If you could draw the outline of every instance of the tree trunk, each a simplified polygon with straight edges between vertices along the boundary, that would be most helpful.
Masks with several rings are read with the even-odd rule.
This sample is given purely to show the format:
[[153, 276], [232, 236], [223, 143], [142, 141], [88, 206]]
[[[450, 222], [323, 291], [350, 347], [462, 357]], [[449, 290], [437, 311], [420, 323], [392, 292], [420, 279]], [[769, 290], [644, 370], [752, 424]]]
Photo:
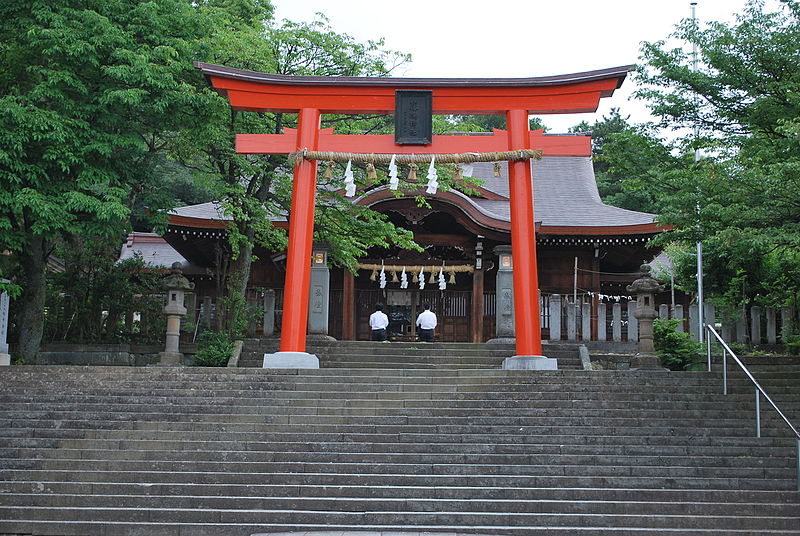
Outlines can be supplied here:
[[47, 245], [44, 238], [34, 235], [30, 235], [27, 248], [18, 255], [24, 273], [23, 288], [17, 320], [18, 324], [19, 342], [18, 348], [19, 356], [24, 362], [30, 362], [39, 352], [43, 334], [44, 322], [44, 311], [46, 292]]
[[249, 316], [246, 294], [247, 287], [250, 277], [252, 258], [252, 246], [250, 240], [240, 245], [239, 254], [236, 259], [231, 259], [226, 288], [227, 305], [226, 310], [226, 330], [235, 337], [243, 334], [247, 327]]

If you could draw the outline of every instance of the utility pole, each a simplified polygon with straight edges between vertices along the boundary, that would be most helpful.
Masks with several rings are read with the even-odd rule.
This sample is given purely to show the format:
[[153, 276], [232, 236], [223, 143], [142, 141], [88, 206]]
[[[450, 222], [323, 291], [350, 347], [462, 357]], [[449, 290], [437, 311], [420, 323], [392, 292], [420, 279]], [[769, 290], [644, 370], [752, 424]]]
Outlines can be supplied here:
[[[701, 240], [698, 236], [696, 257], [697, 263], [697, 293], [698, 315], [698, 335], [700, 344], [704, 341], [704, 310], [703, 287], [703, 248]], [[697, 45], [694, 42], [692, 46], [693, 66], [693, 71], [696, 73], [698, 69]], [[697, 190], [698, 196], [696, 209], [697, 215], [697, 228], [699, 236], [700, 226], [700, 192], [699, 185]], [[690, 2], [692, 20], [697, 24], [696, 11], [697, 1]], [[699, 139], [699, 120], [696, 120], [694, 130], [695, 140]], [[696, 148], [694, 158], [696, 164], [700, 159], [700, 153], [699, 148]], [[697, 101], [695, 96], [695, 103]]]

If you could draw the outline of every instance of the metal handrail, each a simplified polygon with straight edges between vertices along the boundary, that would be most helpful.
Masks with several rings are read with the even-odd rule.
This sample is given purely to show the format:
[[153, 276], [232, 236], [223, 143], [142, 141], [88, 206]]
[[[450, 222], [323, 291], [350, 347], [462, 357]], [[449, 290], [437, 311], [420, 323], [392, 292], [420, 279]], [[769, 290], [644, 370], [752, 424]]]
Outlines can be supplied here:
[[[720, 335], [716, 331], [713, 326], [706, 324], [705, 328], [721, 345], [723, 349], [723, 395], [728, 395], [727, 382], [727, 354], [729, 354], [746, 375], [753, 384], [755, 388], [755, 407], [756, 429], [756, 437], [761, 437], [760, 399], [762, 395], [770, 404], [789, 427], [796, 437], [796, 442], [797, 450], [796, 454], [797, 466], [797, 491], [800, 491], [800, 433], [761, 386], [743, 362], [736, 355], [730, 348]], [[706, 337], [707, 347], [708, 371], [711, 372], [712, 365], [711, 356], [711, 346], [712, 342], [711, 337]]]

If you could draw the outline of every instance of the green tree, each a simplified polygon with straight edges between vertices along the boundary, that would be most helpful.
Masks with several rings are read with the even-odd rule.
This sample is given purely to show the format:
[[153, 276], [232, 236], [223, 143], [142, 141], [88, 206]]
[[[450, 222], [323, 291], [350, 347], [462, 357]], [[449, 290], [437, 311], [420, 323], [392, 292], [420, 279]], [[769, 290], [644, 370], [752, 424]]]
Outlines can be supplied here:
[[[689, 171], [684, 188], [670, 200], [671, 210], [661, 212], [663, 220], [675, 226], [674, 237], [691, 241], [701, 239], [712, 246], [719, 259], [707, 259], [711, 268], [727, 266], [734, 271], [713, 273], [712, 278], [731, 281], [729, 289], [718, 288], [717, 292], [731, 296], [741, 292], [742, 280], [761, 281], [759, 285], [745, 284], [750, 288], [771, 288], [784, 302], [797, 299], [797, 285], [781, 289], [776, 279], [763, 281], [778, 272], [773, 267], [790, 266], [800, 254], [800, 156], [798, 117], [800, 113], [800, 4], [795, 0], [780, 0], [776, 11], [769, 12], [761, 1], [751, 0], [733, 24], [714, 22], [702, 26], [689, 19], [678, 25], [674, 36], [697, 49], [697, 57], [682, 49], [667, 49], [664, 42], [646, 43], [643, 48], [643, 62], [635, 77], [644, 87], [637, 93], [650, 101], [653, 112], [661, 118], [660, 126], [675, 129], [683, 143], [684, 154], [696, 149], [703, 150], [701, 162], [685, 165]], [[766, 264], [750, 262], [750, 254], [765, 259]]]
[[18, 260], [22, 275], [19, 283], [22, 288], [17, 318], [20, 357], [27, 360], [36, 353], [42, 337], [46, 263], [56, 243], [68, 236], [122, 238], [133, 203], [157, 191], [154, 170], [157, 165], [156, 155], [166, 147], [171, 134], [201, 122], [208, 99], [199, 99], [197, 89], [201, 81], [190, 60], [204, 58], [203, 47], [208, 44], [209, 16], [221, 9], [216, 5], [255, 4], [252, 0], [217, 2], [109, 0], [33, 0], [26, 2], [5, 2], [0, 5], [0, 61], [4, 65], [0, 80], [0, 249], [9, 249]]
[[[294, 114], [231, 111], [226, 101], [220, 97], [215, 104], [216, 112], [204, 129], [186, 131], [176, 154], [183, 161], [220, 182], [222, 207], [233, 220], [228, 229], [229, 249], [220, 253], [216, 272], [219, 288], [226, 295], [225, 329], [235, 336], [244, 327], [247, 314], [243, 296], [249, 279], [254, 247], [259, 246], [272, 251], [286, 248], [286, 234], [270, 222], [290, 213], [292, 168], [284, 155], [239, 155], [234, 153], [233, 135], [237, 133], [279, 133], [286, 127], [295, 127], [297, 118]], [[358, 42], [348, 35], [335, 32], [320, 14], [312, 23], [270, 22], [263, 27], [241, 29], [234, 40], [221, 40], [210, 61], [234, 67], [287, 75], [350, 76], [388, 76], [394, 68], [410, 58], [406, 55], [383, 49], [383, 41]], [[372, 247], [418, 248], [411, 232], [397, 227], [382, 214], [354, 205], [342, 195], [342, 177], [338, 172], [329, 177], [320, 172], [317, 194], [315, 239], [330, 244], [332, 261], [344, 266], [351, 266]], [[391, 116], [348, 116], [326, 115], [321, 119], [324, 127], [334, 126], [339, 133], [368, 133], [391, 132]], [[378, 183], [363, 169], [356, 169], [357, 178], [361, 191], [375, 187]], [[444, 189], [452, 185], [444, 174], [440, 183]], [[402, 185], [404, 189], [417, 188], [419, 183]]]

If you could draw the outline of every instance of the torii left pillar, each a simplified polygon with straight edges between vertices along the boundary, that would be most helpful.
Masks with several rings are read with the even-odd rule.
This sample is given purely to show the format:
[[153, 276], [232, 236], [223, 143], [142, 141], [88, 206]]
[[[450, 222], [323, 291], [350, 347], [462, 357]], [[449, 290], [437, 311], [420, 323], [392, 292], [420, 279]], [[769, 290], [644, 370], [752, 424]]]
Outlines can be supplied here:
[[[292, 200], [289, 221], [289, 242], [284, 290], [284, 296], [297, 303], [308, 304], [313, 239], [317, 168], [317, 162], [303, 159], [294, 167]], [[308, 307], [284, 307], [280, 347], [279, 352], [264, 355], [263, 368], [319, 368], [319, 360], [316, 355], [305, 352], [308, 321]], [[316, 150], [319, 142], [320, 110], [312, 108], [303, 108], [299, 112], [296, 136], [296, 150]]]

